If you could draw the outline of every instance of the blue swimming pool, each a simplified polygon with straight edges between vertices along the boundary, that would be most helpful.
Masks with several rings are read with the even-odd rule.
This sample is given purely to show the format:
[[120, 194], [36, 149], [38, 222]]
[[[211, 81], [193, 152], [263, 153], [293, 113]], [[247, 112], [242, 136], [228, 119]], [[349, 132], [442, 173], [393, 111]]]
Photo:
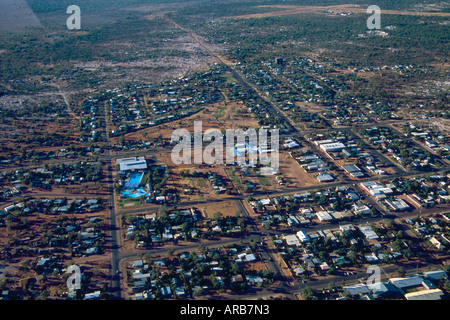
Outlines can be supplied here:
[[145, 173], [132, 173], [128, 181], [125, 185], [125, 189], [137, 189], [144, 174]]
[[122, 198], [136, 198], [144, 196], [149, 196], [149, 193], [147, 192], [141, 187], [142, 188], [130, 189], [125, 189], [121, 191]]

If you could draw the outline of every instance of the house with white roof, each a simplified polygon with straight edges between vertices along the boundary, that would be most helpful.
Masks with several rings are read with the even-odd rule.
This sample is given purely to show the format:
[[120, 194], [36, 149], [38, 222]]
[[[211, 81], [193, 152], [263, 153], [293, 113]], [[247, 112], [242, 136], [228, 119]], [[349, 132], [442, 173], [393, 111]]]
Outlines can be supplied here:
[[292, 235], [284, 235], [283, 238], [286, 242], [288, 246], [300, 246], [301, 244], [299, 238], [294, 234]]
[[317, 218], [322, 222], [325, 221], [329, 221], [333, 219], [334, 218], [330, 215], [328, 211], [320, 211], [316, 213]]
[[379, 238], [378, 236], [369, 225], [359, 225], [358, 228], [363, 234], [366, 238], [370, 240], [374, 240]]
[[305, 233], [307, 232], [302, 231], [298, 231], [296, 234], [300, 241], [303, 242], [308, 242], [310, 241], [310, 237]]
[[366, 294], [371, 292], [366, 284], [357, 284], [355, 285], [343, 287], [344, 290], [348, 292], [351, 296], [355, 296], [361, 294]]

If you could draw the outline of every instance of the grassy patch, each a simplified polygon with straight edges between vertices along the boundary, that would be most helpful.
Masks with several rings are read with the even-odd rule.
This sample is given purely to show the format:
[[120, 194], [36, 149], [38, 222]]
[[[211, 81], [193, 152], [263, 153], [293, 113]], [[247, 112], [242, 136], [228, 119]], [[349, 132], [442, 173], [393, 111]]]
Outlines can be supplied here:
[[140, 205], [141, 199], [139, 198], [129, 198], [125, 199], [121, 199], [119, 202], [119, 206], [122, 208], [130, 208], [135, 207]]
[[207, 187], [206, 182], [204, 178], [198, 178], [196, 182], [197, 182], [198, 186], [201, 188], [205, 188]]
[[150, 179], [151, 171], [147, 171], [149, 172], [146, 172], [142, 178], [140, 184], [138, 185], [142, 186], [146, 186], [145, 185], [150, 183]]
[[234, 172], [231, 168], [226, 168], [228, 169], [225, 169], [228, 174], [229, 178], [232, 180], [235, 187], [241, 190], [244, 190], [244, 188], [238, 176], [236, 176]]
[[259, 174], [258, 179], [261, 185], [266, 186], [270, 186], [271, 184], [266, 176], [260, 175]]
[[224, 105], [222, 106], [218, 106], [218, 109], [214, 112], [213, 116], [217, 119], [223, 117], [225, 113], [225, 111], [227, 107], [228, 106]]

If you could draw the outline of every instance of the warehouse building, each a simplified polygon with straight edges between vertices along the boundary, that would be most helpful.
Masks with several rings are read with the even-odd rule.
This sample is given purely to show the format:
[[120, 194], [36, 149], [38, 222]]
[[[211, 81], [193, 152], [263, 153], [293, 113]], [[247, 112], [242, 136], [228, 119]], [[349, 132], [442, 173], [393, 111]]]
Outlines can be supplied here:
[[144, 157], [132, 157], [128, 158], [116, 159], [116, 164], [118, 164], [120, 168], [120, 171], [141, 170], [146, 170], [147, 168], [147, 163]]

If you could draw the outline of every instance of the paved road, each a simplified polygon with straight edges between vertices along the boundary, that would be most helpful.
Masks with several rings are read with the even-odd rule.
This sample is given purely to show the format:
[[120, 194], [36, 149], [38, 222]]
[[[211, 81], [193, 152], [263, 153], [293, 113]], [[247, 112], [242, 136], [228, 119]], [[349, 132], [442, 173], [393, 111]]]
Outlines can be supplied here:
[[107, 113], [106, 106], [105, 104], [104, 113], [104, 121], [103, 132], [105, 139], [105, 151], [106, 155], [105, 159], [107, 162], [107, 180], [109, 196], [109, 209], [110, 217], [109, 215], [110, 235], [111, 263], [110, 286], [111, 296], [116, 299], [121, 299], [122, 295], [119, 265], [119, 247], [118, 240], [120, 236], [120, 231], [116, 222], [116, 211], [114, 197], [113, 176], [112, 171], [113, 173], [112, 158], [110, 152], [110, 148], [107, 129]]

